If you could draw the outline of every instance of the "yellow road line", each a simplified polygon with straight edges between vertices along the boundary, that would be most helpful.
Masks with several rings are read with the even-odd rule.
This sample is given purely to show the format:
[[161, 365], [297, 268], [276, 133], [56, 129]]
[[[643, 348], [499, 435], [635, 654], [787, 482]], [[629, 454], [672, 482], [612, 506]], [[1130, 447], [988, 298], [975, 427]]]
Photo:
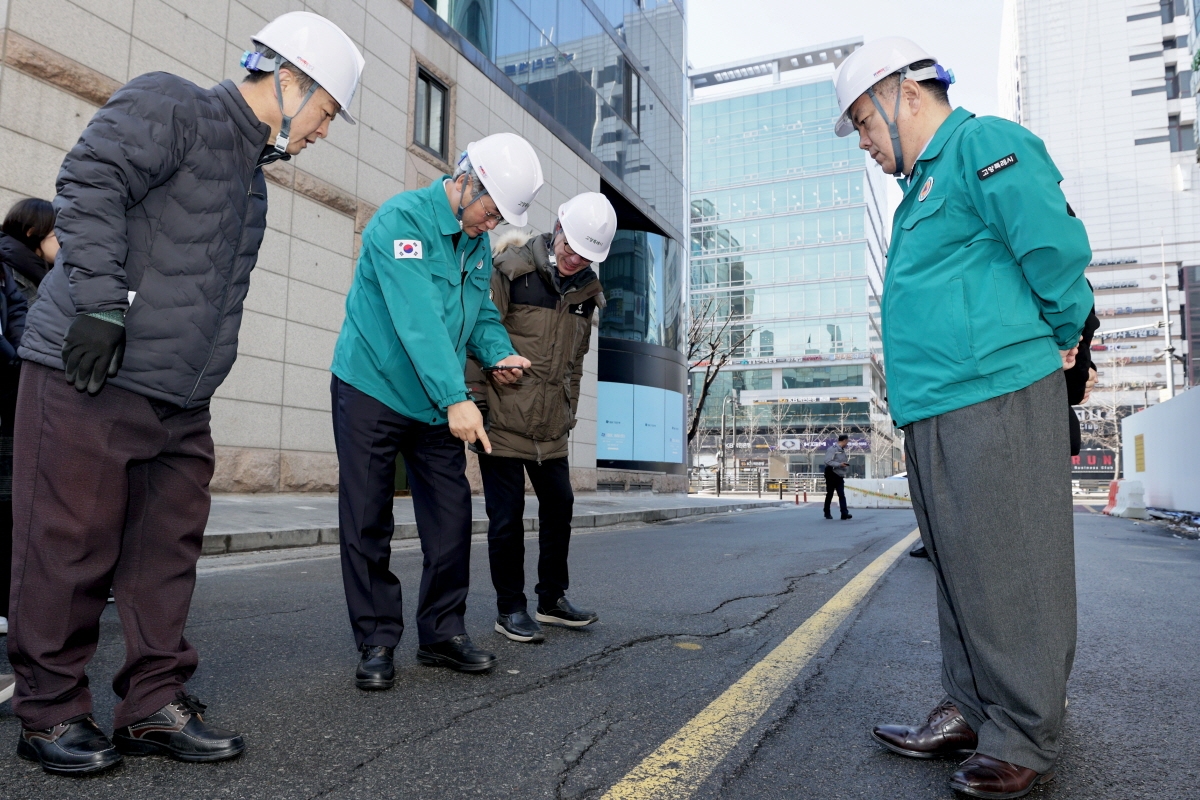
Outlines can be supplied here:
[[823, 606], [734, 684], [630, 772], [604, 795], [602, 800], [682, 800], [691, 796], [791, 683], [875, 584], [918, 537], [918, 531], [914, 530], [890, 548], [854, 577]]

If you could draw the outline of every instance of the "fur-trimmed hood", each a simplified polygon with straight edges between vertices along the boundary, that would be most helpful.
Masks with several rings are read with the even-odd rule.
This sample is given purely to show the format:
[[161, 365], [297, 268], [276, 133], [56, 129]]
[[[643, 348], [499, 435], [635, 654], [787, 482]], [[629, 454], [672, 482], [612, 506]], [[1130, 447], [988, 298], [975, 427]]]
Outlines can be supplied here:
[[493, 258], [497, 257], [506, 250], [523, 246], [537, 234], [524, 229], [511, 229], [496, 237], [492, 237], [491, 243]]

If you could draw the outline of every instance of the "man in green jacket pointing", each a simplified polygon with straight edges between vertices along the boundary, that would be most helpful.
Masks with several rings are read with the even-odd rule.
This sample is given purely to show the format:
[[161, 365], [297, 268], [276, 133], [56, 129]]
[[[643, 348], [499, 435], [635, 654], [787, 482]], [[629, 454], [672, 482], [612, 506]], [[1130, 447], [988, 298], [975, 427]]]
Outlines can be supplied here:
[[364, 229], [360, 255], [332, 365], [333, 423], [339, 463], [339, 521], [343, 578], [351, 624], [361, 656], [355, 682], [363, 690], [389, 689], [394, 681], [393, 653], [403, 631], [400, 584], [389, 568], [393, 522], [392, 505], [397, 455], [405, 458], [424, 561], [417, 611], [420, 662], [474, 672], [493, 668], [496, 656], [473, 646], [463, 623], [469, 576], [471, 505], [463, 443], [477, 442], [491, 452], [481, 417], [462, 376], [467, 351], [501, 383], [515, 382], [530, 362], [516, 353], [488, 295], [492, 269], [488, 234], [502, 219], [518, 227], [526, 225], [527, 210], [544, 181], [534, 148], [517, 135], [503, 132], [469, 144], [454, 174], [423, 189], [401, 193], [384, 204]]
[[880, 725], [873, 732], [877, 741], [900, 755], [921, 758], [970, 756], [951, 777], [950, 788], [977, 798], [1016, 798], [1051, 779], [1060, 751], [1067, 683], [1077, 639], [1066, 384], [1061, 369], [1070, 366], [1093, 299], [1083, 273], [1092, 256], [1083, 224], [1072, 215], [1059, 185], [1062, 178], [1038, 137], [1012, 122], [951, 108], [946, 95], [954, 76], [908, 39], [888, 38], [868, 43], [845, 60], [835, 79], [840, 110], [837, 135], [858, 134], [861, 145], [885, 171], [899, 178], [905, 195], [895, 214], [882, 299], [883, 342], [892, 417], [904, 431], [910, 491], [924, 543], [936, 571], [945, 697], [921, 726]]

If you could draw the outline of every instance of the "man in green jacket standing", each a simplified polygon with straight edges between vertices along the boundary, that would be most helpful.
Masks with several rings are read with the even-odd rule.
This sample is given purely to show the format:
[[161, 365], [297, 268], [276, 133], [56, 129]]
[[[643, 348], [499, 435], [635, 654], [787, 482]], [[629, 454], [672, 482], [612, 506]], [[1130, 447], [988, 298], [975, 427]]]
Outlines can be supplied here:
[[954, 77], [910, 40], [892, 37], [868, 43], [843, 62], [835, 79], [840, 110], [837, 135], [853, 134], [883, 169], [899, 178], [906, 195], [895, 213], [882, 301], [883, 344], [889, 379], [889, 406], [896, 425], [904, 430], [910, 489], [922, 537], [936, 571], [945, 697], [922, 726], [878, 726], [874, 738], [900, 755], [921, 758], [969, 756], [949, 781], [952, 789], [974, 797], [1012, 799], [1051, 779], [1061, 749], [1066, 687], [1077, 639], [1066, 386], [1061, 370], [1070, 365], [1093, 299], [1083, 273], [1092, 256], [1083, 224], [1072, 215], [1059, 185], [1062, 178], [1037, 136], [1011, 122], [950, 108], [946, 92]]
[[339, 517], [343, 578], [351, 624], [361, 656], [355, 682], [363, 690], [389, 689], [394, 681], [393, 653], [403, 631], [400, 584], [389, 568], [396, 457], [405, 457], [424, 562], [417, 613], [420, 662], [474, 672], [493, 668], [496, 656], [473, 646], [463, 622], [468, 588], [471, 508], [464, 444], [478, 441], [487, 452], [491, 445], [462, 374], [467, 352], [494, 372], [499, 383], [515, 382], [530, 362], [516, 354], [488, 294], [492, 268], [488, 234], [503, 219], [516, 226], [526, 225], [527, 210], [544, 181], [534, 148], [517, 135], [503, 132], [469, 144], [454, 174], [423, 189], [401, 193], [384, 204], [364, 229], [360, 255], [332, 365], [333, 423], [339, 462]]

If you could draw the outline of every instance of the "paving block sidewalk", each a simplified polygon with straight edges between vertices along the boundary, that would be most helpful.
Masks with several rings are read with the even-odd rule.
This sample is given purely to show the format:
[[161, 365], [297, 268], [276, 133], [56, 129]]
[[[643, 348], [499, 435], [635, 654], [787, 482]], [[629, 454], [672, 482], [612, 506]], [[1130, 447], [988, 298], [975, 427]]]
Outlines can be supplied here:
[[[206, 555], [332, 544], [338, 541], [337, 495], [328, 494], [214, 494], [202, 552]], [[683, 517], [782, 505], [776, 498], [729, 498], [676, 494], [625, 494], [595, 492], [576, 494], [572, 526], [579, 528], [600, 527], [622, 523], [663, 521]], [[415, 538], [417, 534], [411, 497], [396, 497], [394, 503], [397, 539]], [[472, 534], [485, 534], [488, 525], [482, 496], [472, 496]], [[537, 530], [537, 498], [529, 494], [526, 498], [524, 521], [526, 531]]]

